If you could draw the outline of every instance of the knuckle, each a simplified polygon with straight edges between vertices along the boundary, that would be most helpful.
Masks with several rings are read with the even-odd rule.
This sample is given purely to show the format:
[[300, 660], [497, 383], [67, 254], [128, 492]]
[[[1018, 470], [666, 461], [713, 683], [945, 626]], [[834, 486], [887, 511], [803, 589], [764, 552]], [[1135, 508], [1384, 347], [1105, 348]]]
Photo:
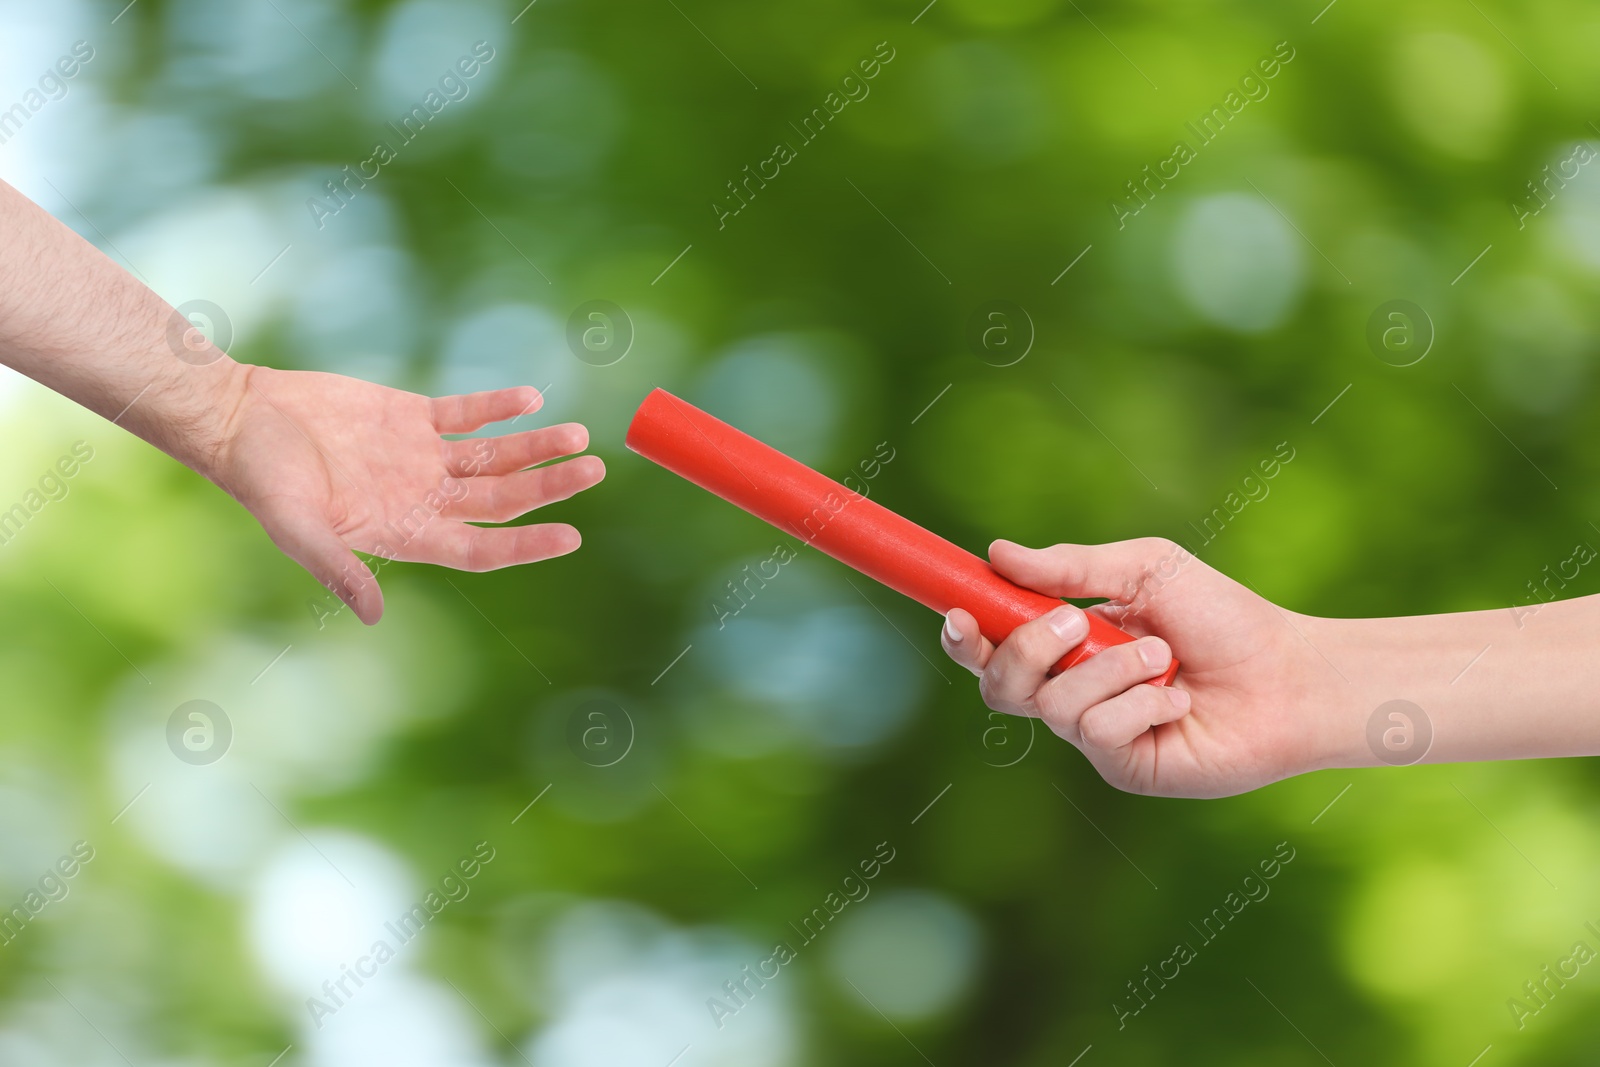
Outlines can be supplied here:
[[1037, 701], [1037, 710], [1042, 721], [1057, 735], [1074, 743], [1082, 740], [1082, 707], [1075, 702], [1064, 698], [1060, 691], [1047, 688], [1041, 692]]
[[1158, 579], [1164, 581], [1170, 580], [1176, 576], [1178, 568], [1194, 558], [1185, 547], [1171, 540], [1162, 538], [1159, 552], [1155, 556], [1144, 568], [1146, 577], [1153, 575]]
[[1168, 538], [1152, 536], [1137, 539], [1135, 543], [1141, 554], [1150, 559], [1158, 559], [1174, 553], [1178, 548], [1175, 542]]
[[530, 499], [540, 500], [555, 497], [559, 497], [573, 477], [572, 469], [565, 463], [560, 463], [554, 466], [526, 472], [528, 476], [523, 479], [523, 490]]
[[1143, 680], [1150, 672], [1141, 654], [1142, 642], [1128, 642], [1102, 653], [1103, 658], [1110, 652], [1113, 662], [1108, 665], [1113, 681], [1126, 687], [1131, 686]]
[[1140, 684], [1135, 691], [1135, 702], [1147, 726], [1172, 720], [1171, 704], [1162, 687], [1152, 684]]
[[1078, 724], [1080, 733], [1085, 743], [1095, 748], [1108, 749], [1116, 747], [1115, 728], [1114, 717], [1104, 705], [1098, 705], [1086, 711], [1080, 718]]
[[1005, 677], [1001, 671], [992, 666], [979, 675], [979, 693], [986, 706], [995, 711], [1006, 711], [1011, 705], [1005, 694]]
[[1033, 667], [1047, 667], [1062, 655], [1061, 641], [1049, 628], [1046, 622], [1041, 618], [1025, 624], [1013, 632], [1011, 639], [1013, 650], [1019, 660]]
[[1140, 582], [1145, 579], [1167, 561], [1178, 558], [1184, 550], [1169, 538], [1159, 537], [1148, 537], [1136, 540], [1133, 544]]
[[1078, 583], [1083, 579], [1086, 569], [1083, 553], [1084, 546], [1070, 543], [1057, 543], [1046, 550], [1050, 565], [1059, 572], [1059, 576], [1069, 584]]
[[997, 708], [994, 696], [995, 681], [992, 669], [983, 673], [979, 676], [978, 683], [979, 694], [985, 705], [993, 709]]

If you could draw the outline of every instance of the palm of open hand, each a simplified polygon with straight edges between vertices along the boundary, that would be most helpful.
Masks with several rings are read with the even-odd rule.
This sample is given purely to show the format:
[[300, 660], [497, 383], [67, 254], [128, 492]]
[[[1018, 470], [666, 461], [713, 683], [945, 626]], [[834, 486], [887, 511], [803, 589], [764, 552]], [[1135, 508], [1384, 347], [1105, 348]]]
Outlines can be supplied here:
[[593, 456], [529, 470], [530, 466], [583, 450], [588, 436], [582, 425], [565, 424], [493, 438], [449, 440], [440, 435], [472, 432], [487, 424], [536, 411], [542, 400], [536, 389], [522, 387], [454, 397], [431, 398], [332, 374], [285, 371], [251, 367], [218, 455], [216, 480], [256, 517], [276, 545], [354, 609], [370, 625], [382, 615], [383, 599], [372, 571], [353, 552], [479, 571], [541, 560], [576, 550], [579, 533], [566, 523], [485, 529], [470, 522], [505, 523], [535, 508], [564, 499], [602, 480], [605, 465]]

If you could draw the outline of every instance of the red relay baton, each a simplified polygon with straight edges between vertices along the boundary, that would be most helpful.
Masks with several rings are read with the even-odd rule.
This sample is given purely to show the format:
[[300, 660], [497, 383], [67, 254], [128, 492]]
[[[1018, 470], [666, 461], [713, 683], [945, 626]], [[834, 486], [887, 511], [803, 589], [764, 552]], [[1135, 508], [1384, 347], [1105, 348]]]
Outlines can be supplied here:
[[[995, 572], [989, 563], [658, 387], [645, 397], [626, 434], [626, 447], [881, 583], [942, 614], [957, 606], [974, 614], [985, 637], [998, 645], [1018, 626], [1061, 605], [1061, 600], [1018, 586]], [[1088, 636], [1060, 660], [1055, 670], [1064, 670], [1109, 647], [1134, 640], [1129, 634], [1090, 612]], [[1171, 684], [1178, 667], [1176, 659], [1154, 683]]]

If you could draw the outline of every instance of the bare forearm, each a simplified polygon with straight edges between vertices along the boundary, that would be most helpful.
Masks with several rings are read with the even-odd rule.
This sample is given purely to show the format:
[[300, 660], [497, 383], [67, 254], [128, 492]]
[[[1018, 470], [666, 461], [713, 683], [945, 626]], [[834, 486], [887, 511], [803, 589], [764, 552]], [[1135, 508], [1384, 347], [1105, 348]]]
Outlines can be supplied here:
[[[1600, 754], [1600, 600], [1598, 596], [1541, 605], [1537, 611], [1503, 609], [1436, 616], [1365, 620], [1309, 619], [1306, 636], [1338, 670], [1329, 685], [1329, 715], [1336, 724], [1325, 766], [1369, 766], [1381, 763], [1444, 762]], [[1408, 725], [1413, 731], [1432, 730], [1426, 754], [1405, 747], [1407, 723], [1390, 715], [1417, 720]], [[1399, 705], [1380, 716], [1378, 728], [1369, 732], [1369, 722], [1382, 706], [1395, 699], [1411, 702], [1421, 715]], [[1390, 728], [1392, 745], [1385, 749], [1381, 737]]]
[[209, 473], [228, 418], [242, 388], [242, 367], [191, 333], [184, 348], [185, 333], [172, 306], [5, 182], [0, 182], [0, 355], [1, 362], [110, 419], [189, 465]]

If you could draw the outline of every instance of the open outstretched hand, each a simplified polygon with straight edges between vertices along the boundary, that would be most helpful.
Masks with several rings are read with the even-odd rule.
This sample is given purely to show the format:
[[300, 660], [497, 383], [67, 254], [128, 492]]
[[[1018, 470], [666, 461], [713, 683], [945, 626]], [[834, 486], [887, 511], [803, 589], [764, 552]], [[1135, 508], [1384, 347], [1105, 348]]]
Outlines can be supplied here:
[[530, 413], [542, 406], [541, 393], [528, 386], [435, 399], [339, 375], [246, 366], [220, 426], [206, 473], [251, 512], [278, 547], [344, 601], [369, 626], [381, 617], [384, 599], [371, 569], [354, 554], [358, 551], [389, 559], [433, 563], [461, 570], [484, 571], [570, 554], [581, 542], [578, 530], [564, 522], [490, 529], [468, 523], [505, 523], [544, 505], [563, 500], [603, 480], [604, 462], [591, 455], [531, 470], [526, 468], [585, 450], [589, 436], [582, 424], [568, 423], [492, 438], [448, 440], [441, 435], [470, 433], [488, 424]]

